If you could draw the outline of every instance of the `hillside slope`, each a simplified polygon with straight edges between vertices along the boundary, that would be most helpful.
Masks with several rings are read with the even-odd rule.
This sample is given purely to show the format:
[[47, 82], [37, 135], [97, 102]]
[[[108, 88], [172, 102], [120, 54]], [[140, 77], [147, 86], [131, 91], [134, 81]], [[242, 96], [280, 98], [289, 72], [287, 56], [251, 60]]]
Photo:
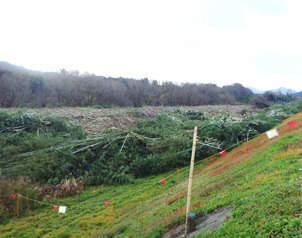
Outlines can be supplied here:
[[[192, 211], [199, 217], [226, 206], [232, 206], [231, 215], [219, 230], [203, 233], [197, 237], [301, 237], [302, 231], [302, 175], [302, 112], [286, 120], [277, 127], [280, 136], [269, 140], [264, 133], [232, 150], [227, 152], [225, 156], [215, 155], [195, 165], [195, 172], [192, 193]], [[45, 201], [39, 209], [28, 212], [0, 226], [1, 237], [149, 237], [161, 237], [171, 229], [183, 223], [185, 218], [187, 180], [189, 168], [183, 168], [169, 173], [137, 180], [132, 184], [115, 187], [111, 186], [88, 187], [81, 195], [69, 198]], [[53, 205], [67, 206], [67, 211], [64, 215], [53, 211]], [[294, 121], [294, 128], [288, 125], [289, 121]], [[21, 203], [29, 202], [25, 198], [21, 198]], [[165, 184], [160, 183], [164, 178]]]

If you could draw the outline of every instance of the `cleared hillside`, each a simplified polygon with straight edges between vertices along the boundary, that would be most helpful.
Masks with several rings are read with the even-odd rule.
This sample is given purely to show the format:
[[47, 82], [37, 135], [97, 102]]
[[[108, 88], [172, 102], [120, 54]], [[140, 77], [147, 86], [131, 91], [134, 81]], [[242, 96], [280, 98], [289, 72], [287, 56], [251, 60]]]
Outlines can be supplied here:
[[[302, 113], [298, 113], [277, 126], [280, 136], [269, 140], [264, 133], [232, 150], [227, 152], [225, 156], [216, 154], [196, 165], [192, 193], [192, 211], [199, 217], [226, 206], [232, 206], [231, 214], [224, 224], [217, 230], [201, 234], [197, 237], [301, 237], [302, 229], [302, 148]], [[80, 195], [63, 199], [45, 201], [39, 209], [27, 212], [0, 226], [1, 237], [161, 237], [183, 223], [185, 218], [186, 192], [188, 173], [187, 167], [169, 173], [136, 180], [132, 184], [120, 186], [109, 186], [89, 187]], [[59, 214], [53, 210], [53, 205], [67, 206], [67, 213]], [[166, 182], [163, 186], [160, 182], [164, 178]], [[293, 127], [287, 123], [294, 121]], [[26, 203], [26, 199], [22, 199], [22, 203]], [[110, 205], [105, 205], [106, 200]]]
[[76, 107], [54, 108], [39, 108], [35, 109], [31, 108], [24, 108], [20, 109], [16, 108], [1, 108], [2, 111], [13, 112], [21, 110], [26, 113], [57, 117], [63, 119], [68, 122], [75, 125], [80, 125], [88, 134], [94, 135], [112, 127], [119, 128], [129, 128], [134, 126], [139, 119], [149, 118], [153, 118], [162, 113], [170, 113], [179, 110], [185, 112], [194, 111], [203, 112], [205, 116], [209, 118], [216, 117], [226, 114], [235, 117], [243, 117], [242, 112], [254, 112], [258, 110], [249, 105], [206, 105], [208, 106], [182, 107], [152, 107], [130, 108], [99, 108]]

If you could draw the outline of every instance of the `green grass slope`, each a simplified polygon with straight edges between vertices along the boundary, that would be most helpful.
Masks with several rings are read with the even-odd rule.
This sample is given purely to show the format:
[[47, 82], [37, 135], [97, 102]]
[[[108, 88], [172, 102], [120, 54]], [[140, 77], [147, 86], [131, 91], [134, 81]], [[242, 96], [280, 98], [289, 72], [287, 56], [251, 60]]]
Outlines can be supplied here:
[[[197, 237], [302, 237], [302, 112], [288, 119], [277, 127], [280, 135], [273, 139], [269, 140], [265, 133], [243, 144], [231, 151], [227, 151], [226, 156], [214, 155], [200, 163], [196, 164], [192, 192], [192, 212], [200, 216], [227, 205], [233, 205], [231, 215], [219, 229], [201, 234]], [[137, 180], [132, 184], [120, 186], [108, 186], [90, 187], [77, 196], [61, 199], [45, 201], [38, 209], [21, 213], [19, 217], [14, 218], [5, 223], [0, 225], [0, 237], [107, 237], [160, 237], [171, 228], [183, 223], [185, 219], [187, 185], [189, 168], [182, 168], [169, 173]], [[59, 214], [53, 210], [53, 205], [67, 206], [67, 213]], [[25, 198], [21, 197], [19, 206], [29, 201]], [[293, 120], [296, 126], [292, 129], [287, 123]], [[163, 179], [167, 179], [164, 185], [159, 182]], [[105, 205], [104, 201], [110, 201], [109, 207]]]

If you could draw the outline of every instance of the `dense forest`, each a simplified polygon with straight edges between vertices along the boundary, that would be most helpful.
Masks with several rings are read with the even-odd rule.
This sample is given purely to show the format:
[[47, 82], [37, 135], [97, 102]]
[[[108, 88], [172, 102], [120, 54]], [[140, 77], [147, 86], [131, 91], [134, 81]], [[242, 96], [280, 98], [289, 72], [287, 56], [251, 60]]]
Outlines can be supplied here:
[[[94, 106], [98, 105], [107, 106], [130, 107], [153, 106], [185, 106], [230, 104], [247, 103], [251, 103], [255, 101], [255, 96], [250, 89], [244, 87], [238, 83], [226, 86], [220, 87], [214, 84], [195, 84], [189, 83], [177, 84], [170, 82], [159, 82], [155, 80], [143, 79], [121, 78], [115, 78], [99, 76], [87, 73], [81, 74], [77, 71], [67, 71], [63, 69], [59, 72], [41, 73], [29, 73], [25, 71], [15, 71], [4, 69], [0, 69], [0, 107], [51, 107], [74, 106]], [[291, 100], [292, 98], [282, 96], [283, 101]], [[272, 95], [267, 95], [266, 99], [270, 100]]]

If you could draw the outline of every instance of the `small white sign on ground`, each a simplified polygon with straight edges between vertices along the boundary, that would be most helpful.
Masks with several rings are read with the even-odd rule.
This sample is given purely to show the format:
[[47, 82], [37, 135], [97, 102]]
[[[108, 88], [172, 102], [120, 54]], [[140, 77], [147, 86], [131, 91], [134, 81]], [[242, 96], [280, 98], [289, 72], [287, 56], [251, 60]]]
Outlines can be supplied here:
[[276, 137], [279, 136], [278, 130], [275, 128], [266, 132], [268, 138], [271, 139]]
[[65, 214], [66, 212], [67, 207], [65, 206], [59, 206], [59, 210], [58, 213]]

